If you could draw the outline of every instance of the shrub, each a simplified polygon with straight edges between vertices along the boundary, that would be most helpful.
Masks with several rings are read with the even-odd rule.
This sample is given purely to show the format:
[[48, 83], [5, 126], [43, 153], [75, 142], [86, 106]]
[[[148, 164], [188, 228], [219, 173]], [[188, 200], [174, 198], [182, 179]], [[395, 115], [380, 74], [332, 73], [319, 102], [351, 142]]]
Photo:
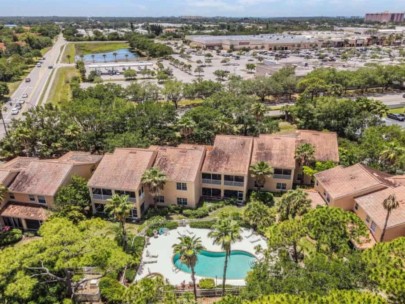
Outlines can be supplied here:
[[100, 280], [99, 284], [100, 292], [101, 296], [105, 302], [113, 304], [117, 303], [122, 303], [123, 301], [123, 296], [125, 289], [125, 287], [121, 285], [118, 281], [112, 278], [108, 277], [105, 277]]
[[216, 220], [209, 220], [211, 221], [206, 221], [190, 222], [190, 226], [191, 228], [204, 229], [208, 229], [212, 228], [212, 227], [216, 222]]
[[213, 279], [209, 278], [204, 278], [206, 279], [201, 279], [199, 282], [199, 287], [202, 289], [214, 289], [215, 287], [215, 281]]
[[274, 206], [274, 197], [272, 193], [268, 192], [260, 192], [254, 191], [251, 193], [250, 200], [253, 201], [259, 201], [270, 207]]
[[128, 281], [126, 282], [132, 283], [134, 281], [136, 273], [135, 269], [131, 268], [132, 269], [127, 269], [125, 273], [125, 279]]
[[0, 234], [0, 246], [4, 246], [16, 243], [22, 239], [23, 235], [22, 231], [18, 229], [10, 229], [12, 230], [5, 231], [1, 233]]
[[209, 208], [204, 206], [204, 207], [199, 208], [194, 210], [190, 209], [184, 210], [183, 213], [184, 216], [192, 218], [202, 218], [208, 216], [210, 211], [209, 212]]

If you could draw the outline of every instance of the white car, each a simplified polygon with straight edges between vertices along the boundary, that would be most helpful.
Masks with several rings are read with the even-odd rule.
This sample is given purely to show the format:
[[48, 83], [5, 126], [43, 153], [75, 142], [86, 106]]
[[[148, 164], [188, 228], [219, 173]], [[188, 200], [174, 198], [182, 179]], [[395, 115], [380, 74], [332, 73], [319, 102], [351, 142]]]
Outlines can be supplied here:
[[19, 110], [23, 107], [22, 106], [20, 103], [16, 103], [14, 108]]
[[23, 104], [25, 103], [25, 100], [24, 99], [20, 99], [18, 102], [18, 103]]
[[26, 93], [22, 95], [22, 98], [28, 98], [28, 94]]
[[17, 115], [19, 113], [19, 109], [17, 108], [13, 108], [11, 112], [12, 115]]
[[41, 64], [39, 63], [36, 64], [37, 67], [41, 67]]

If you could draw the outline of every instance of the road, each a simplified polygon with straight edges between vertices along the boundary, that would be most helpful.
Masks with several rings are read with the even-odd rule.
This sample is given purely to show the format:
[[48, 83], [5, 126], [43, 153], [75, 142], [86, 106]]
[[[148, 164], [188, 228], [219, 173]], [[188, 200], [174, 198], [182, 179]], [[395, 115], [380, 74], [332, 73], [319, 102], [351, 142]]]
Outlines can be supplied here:
[[[6, 124], [8, 126], [13, 119], [20, 119], [23, 113], [32, 108], [37, 106], [41, 101], [41, 97], [52, 74], [53, 70], [48, 66], [53, 66], [55, 69], [58, 62], [59, 57], [61, 57], [62, 48], [66, 43], [66, 42], [62, 35], [59, 35], [54, 45], [44, 56], [45, 60], [42, 60], [41, 67], [34, 67], [30, 73], [25, 77], [31, 79], [31, 82], [22, 81], [20, 85], [12, 95], [9, 102], [6, 103], [1, 110]], [[21, 110], [17, 114], [13, 115], [12, 110], [17, 100], [25, 100]], [[3, 124], [0, 124], [0, 138], [5, 137], [5, 132]], [[25, 94], [29, 96], [26, 98], [21, 97]]]

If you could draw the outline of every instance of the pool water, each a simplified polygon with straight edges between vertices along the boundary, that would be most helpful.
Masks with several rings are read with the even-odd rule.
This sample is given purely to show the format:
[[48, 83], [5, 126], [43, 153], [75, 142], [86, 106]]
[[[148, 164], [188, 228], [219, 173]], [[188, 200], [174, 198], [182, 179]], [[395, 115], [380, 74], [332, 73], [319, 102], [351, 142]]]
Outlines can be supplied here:
[[[197, 256], [198, 259], [195, 268], [196, 275], [203, 277], [218, 278], [222, 278], [225, 258], [225, 252], [219, 252], [201, 251]], [[233, 250], [228, 260], [227, 275], [226, 275], [228, 279], [244, 279], [255, 263], [256, 259], [252, 254], [244, 251]], [[191, 269], [181, 262], [178, 254], [173, 257], [173, 262], [176, 267], [184, 272], [191, 273]]]
[[[120, 49], [112, 52], [98, 53], [84, 55], [83, 59], [85, 63], [86, 62], [92, 63], [93, 62], [97, 63], [110, 62], [114, 62], [115, 60], [120, 61], [132, 60], [139, 57], [136, 53], [132, 53], [130, 49]], [[80, 57], [76, 56], [76, 60], [80, 60]], [[116, 53], [116, 57], [115, 58], [114, 53]], [[103, 55], [107, 55], [105, 57], [105, 59]], [[94, 55], [94, 58], [91, 56]]]

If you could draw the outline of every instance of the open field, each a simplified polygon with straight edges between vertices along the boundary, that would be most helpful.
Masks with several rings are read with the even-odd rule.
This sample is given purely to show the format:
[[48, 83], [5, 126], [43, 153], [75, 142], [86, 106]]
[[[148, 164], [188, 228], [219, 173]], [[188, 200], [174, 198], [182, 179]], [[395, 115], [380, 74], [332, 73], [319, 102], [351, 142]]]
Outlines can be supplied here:
[[[62, 63], [70, 63], [74, 61], [75, 53], [75, 44], [73, 43], [68, 43], [65, 48], [65, 50], [62, 56]], [[70, 60], [68, 59], [68, 55], [70, 55]]]
[[47, 102], [50, 102], [56, 105], [59, 105], [69, 100], [71, 96], [70, 81], [74, 76], [80, 76], [76, 68], [72, 67], [62, 67], [57, 70], [57, 73], [51, 90]]
[[129, 44], [125, 42], [108, 42], [104, 43], [78, 43], [74, 44], [75, 46], [76, 54], [79, 55], [86, 55], [95, 53], [99, 53], [110, 52], [125, 48], [129, 48]]
[[390, 109], [389, 111], [391, 113], [401, 114], [405, 113], [405, 107], [403, 107], [401, 108]]

